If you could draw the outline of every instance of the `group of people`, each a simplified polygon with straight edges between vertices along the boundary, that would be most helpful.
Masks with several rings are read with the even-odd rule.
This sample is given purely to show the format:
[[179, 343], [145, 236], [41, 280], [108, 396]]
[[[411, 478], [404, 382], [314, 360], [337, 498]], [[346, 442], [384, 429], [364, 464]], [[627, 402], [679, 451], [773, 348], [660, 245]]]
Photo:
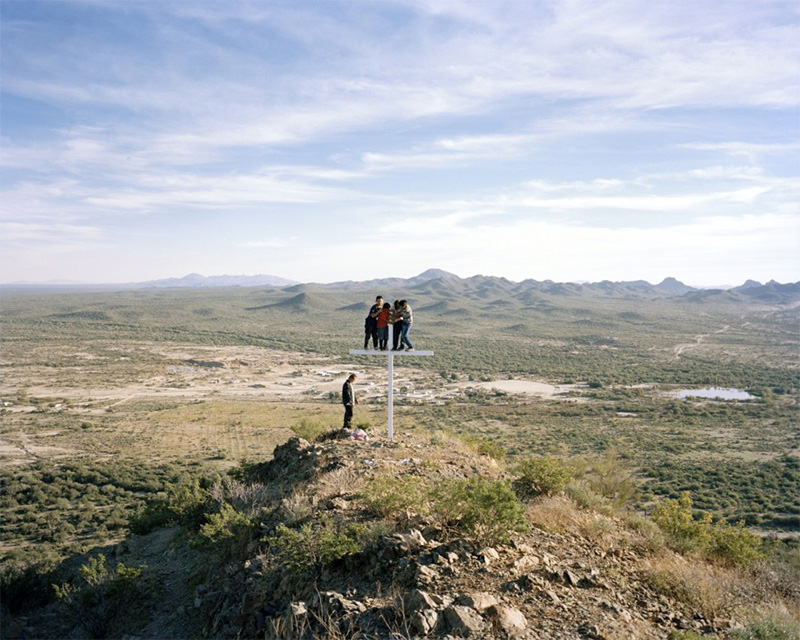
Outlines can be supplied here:
[[[409, 339], [408, 334], [413, 322], [412, 309], [406, 300], [395, 300], [393, 304], [386, 303], [379, 294], [370, 309], [365, 321], [365, 328], [364, 349], [368, 348], [371, 340], [373, 349], [388, 350], [389, 332], [389, 325], [393, 327], [393, 338], [392, 351], [413, 351], [413, 346]], [[342, 401], [345, 411], [343, 428], [347, 430], [351, 428], [354, 407], [358, 402], [353, 384], [356, 379], [356, 374], [352, 372], [344, 382], [342, 390]], [[362, 430], [363, 438], [356, 429], [351, 437], [363, 440], [366, 436]]]
[[393, 327], [393, 338], [392, 351], [413, 351], [413, 346], [409, 339], [408, 334], [413, 322], [412, 309], [406, 300], [395, 300], [393, 306], [387, 302], [379, 295], [370, 309], [365, 321], [365, 328], [364, 349], [368, 348], [371, 340], [373, 349], [388, 350], [389, 326]]

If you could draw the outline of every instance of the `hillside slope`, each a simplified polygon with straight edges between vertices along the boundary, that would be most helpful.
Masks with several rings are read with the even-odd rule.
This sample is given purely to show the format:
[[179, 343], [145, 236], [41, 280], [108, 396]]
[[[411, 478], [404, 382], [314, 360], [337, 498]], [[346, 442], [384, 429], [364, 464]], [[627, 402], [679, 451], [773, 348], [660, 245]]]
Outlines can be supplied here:
[[651, 521], [603, 508], [580, 508], [565, 495], [540, 496], [521, 506], [510, 491], [512, 475], [493, 459], [461, 441], [442, 436], [402, 434], [395, 443], [330, 439], [310, 443], [297, 437], [276, 448], [272, 461], [240, 467], [234, 476], [212, 485], [188, 484], [148, 509], [135, 526], [143, 533], [109, 551], [109, 573], [81, 570], [84, 580], [74, 579], [70, 598], [22, 621], [6, 621], [4, 637], [86, 637], [179, 638], [204, 636], [218, 638], [444, 638], [698, 638], [689, 631], [723, 638], [767, 614], [797, 619], [800, 594], [792, 576], [775, 577], [763, 566], [758, 574], [678, 555], [665, 546], [663, 535]]

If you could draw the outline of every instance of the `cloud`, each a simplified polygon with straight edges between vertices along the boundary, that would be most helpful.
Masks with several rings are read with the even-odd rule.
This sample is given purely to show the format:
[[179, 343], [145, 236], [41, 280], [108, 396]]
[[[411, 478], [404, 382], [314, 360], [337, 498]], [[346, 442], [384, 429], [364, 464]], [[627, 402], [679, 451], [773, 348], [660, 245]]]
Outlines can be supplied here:
[[[795, 7], [785, 3], [616, 2], [600, 4], [587, 0], [467, 2], [455, 1], [284, 3], [135, 2], [59, 2], [59, 12], [32, 11], [30, 2], [1, 4], [3, 96], [13, 108], [3, 110], [3, 220], [12, 225], [3, 245], [27, 235], [28, 248], [87, 242], [113, 236], [121, 225], [152, 238], [168, 238], [180, 227], [212, 252], [226, 222], [231, 230], [216, 259], [240, 262], [264, 254], [285, 255], [288, 270], [304, 249], [320, 263], [402, 237], [416, 262], [448, 252], [454, 264], [469, 264], [469, 251], [486, 256], [485, 269], [514, 265], [502, 247], [509, 242], [524, 265], [528, 243], [560, 265], [558, 241], [580, 266], [575, 246], [596, 259], [583, 227], [613, 248], [606, 261], [629, 255], [627, 267], [680, 257], [656, 248], [647, 230], [750, 215], [798, 217], [797, 141], [786, 141], [800, 97], [794, 60], [800, 58], [800, 34]], [[715, 244], [707, 253], [738, 269], [740, 248], [730, 244], [725, 258]], [[768, 240], [782, 245], [795, 237], [785, 228], [786, 238], [760, 231], [762, 253], [770, 263]], [[200, 236], [200, 218], [213, 230], [213, 237]], [[480, 252], [480, 237], [501, 247]], [[647, 256], [620, 247], [649, 246]], [[782, 251], [777, 251], [795, 270], [798, 264]], [[51, 235], [36, 225], [53, 224]], [[210, 269], [188, 264], [185, 271]]]

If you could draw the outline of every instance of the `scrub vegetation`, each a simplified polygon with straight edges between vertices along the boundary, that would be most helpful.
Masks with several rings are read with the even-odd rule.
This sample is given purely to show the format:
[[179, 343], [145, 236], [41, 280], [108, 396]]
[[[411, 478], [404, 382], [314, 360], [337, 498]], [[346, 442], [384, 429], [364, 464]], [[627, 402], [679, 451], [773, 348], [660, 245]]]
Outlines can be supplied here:
[[[739, 566], [793, 557], [800, 518], [800, 435], [797, 412], [800, 395], [800, 323], [797, 294], [765, 299], [723, 292], [665, 296], [515, 288], [500, 278], [431, 283], [397, 293], [381, 286], [378, 294], [408, 298], [416, 313], [412, 339], [419, 349], [435, 349], [436, 357], [403, 360], [398, 366], [395, 429], [438, 445], [452, 437], [477, 456], [490, 456], [509, 471], [506, 479], [449, 480], [433, 486], [414, 475], [390, 482], [377, 475], [359, 496], [365, 508], [389, 525], [410, 508], [464, 535], [495, 544], [524, 529], [522, 515], [526, 501], [564, 494], [579, 506], [610, 513], [622, 510], [657, 524], [668, 546]], [[366, 380], [379, 384], [386, 366], [375, 358], [347, 355], [347, 349], [360, 347], [363, 318], [375, 290], [302, 285], [296, 287], [76, 293], [4, 293], [0, 320], [2, 425], [0, 429], [0, 548], [4, 607], [13, 609], [53, 599], [52, 583], [77, 616], [94, 601], [113, 606], [118, 587], [147, 580], [148, 568], [85, 563], [84, 581], [63, 582], [78, 562], [88, 563], [93, 549], [110, 549], [131, 534], [168, 526], [190, 526], [195, 547], [232, 559], [260, 539], [288, 567], [323, 568], [372, 544], [380, 532], [358, 523], [298, 520], [259, 539], [259, 515], [230, 497], [231, 478], [270, 458], [273, 448], [296, 434], [311, 440], [340, 425], [341, 372], [358, 368], [361, 398], [354, 423], [381, 439], [386, 401]], [[675, 390], [711, 386], [744, 389], [755, 397], [747, 402], [674, 397]], [[549, 395], [504, 390], [507, 381], [533, 381], [553, 386]]]

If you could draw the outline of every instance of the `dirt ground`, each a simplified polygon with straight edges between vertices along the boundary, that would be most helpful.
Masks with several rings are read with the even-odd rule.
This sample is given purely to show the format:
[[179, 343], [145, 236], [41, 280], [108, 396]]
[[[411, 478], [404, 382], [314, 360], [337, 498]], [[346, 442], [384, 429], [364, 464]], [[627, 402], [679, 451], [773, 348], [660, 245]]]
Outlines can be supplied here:
[[[82, 455], [117, 456], [122, 452], [166, 459], [197, 457], [233, 462], [247, 458], [268, 456], [274, 447], [291, 435], [291, 426], [301, 420], [315, 421], [332, 428], [340, 425], [341, 411], [337, 395], [347, 374], [357, 372], [357, 393], [361, 401], [356, 421], [380, 429], [386, 422], [387, 361], [379, 355], [362, 365], [355, 360], [250, 347], [226, 347], [138, 342], [115, 344], [93, 342], [79, 345], [38, 345], [10, 350], [4, 357], [0, 371], [0, 394], [2, 422], [0, 429], [0, 464], [7, 466], [25, 464], [35, 460], [66, 458]], [[444, 380], [437, 372], [406, 366], [399, 357], [394, 364], [395, 402], [440, 404], [457, 398], [469, 389], [495, 390], [540, 399], [562, 398], [575, 387], [525, 379], [484, 381]]]

